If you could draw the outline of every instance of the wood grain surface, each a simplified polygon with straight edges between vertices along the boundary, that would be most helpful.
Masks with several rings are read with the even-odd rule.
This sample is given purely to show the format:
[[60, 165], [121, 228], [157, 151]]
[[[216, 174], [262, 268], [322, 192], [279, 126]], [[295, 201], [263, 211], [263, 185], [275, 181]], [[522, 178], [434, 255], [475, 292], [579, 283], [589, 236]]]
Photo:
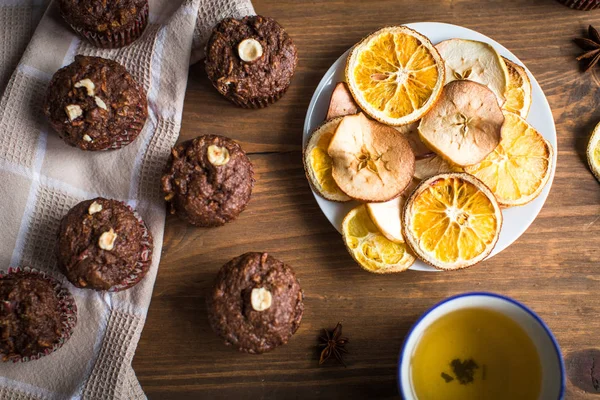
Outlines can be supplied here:
[[[231, 105], [212, 88], [201, 63], [191, 67], [180, 141], [207, 133], [223, 134], [241, 142], [255, 166], [257, 182], [250, 205], [236, 222], [217, 229], [196, 229], [173, 217], [168, 217], [162, 259], [149, 314], [132, 367], [150, 399], [291, 398], [397, 398], [396, 359], [404, 336], [421, 313], [445, 297], [468, 291], [489, 291], [508, 295], [529, 305], [548, 323], [561, 345], [568, 369], [567, 399], [600, 399], [600, 316], [600, 186], [586, 167], [585, 148], [590, 132], [600, 118], [600, 70], [583, 75], [575, 58], [580, 52], [571, 39], [583, 34], [589, 23], [600, 27], [600, 11], [582, 12], [569, 9], [553, 0], [506, 0], [484, 1], [442, 0], [317, 1], [285, 0], [254, 0], [256, 12], [276, 18], [290, 33], [299, 50], [299, 65], [289, 92], [276, 104], [264, 110], [242, 110]], [[530, 229], [506, 251], [471, 269], [454, 273], [407, 272], [388, 276], [371, 275], [357, 266], [346, 251], [340, 236], [321, 213], [305, 179], [301, 157], [302, 126], [310, 98], [323, 74], [342, 53], [365, 35], [383, 26], [422, 21], [448, 22], [476, 30], [503, 44], [525, 63], [543, 88], [553, 111], [558, 137], [558, 167], [548, 201]], [[260, 357], [236, 352], [212, 333], [207, 321], [205, 297], [219, 268], [230, 259], [247, 251], [265, 251], [293, 266], [304, 288], [306, 309], [300, 329], [288, 344]], [[333, 364], [318, 366], [317, 339], [323, 327], [332, 328], [340, 321], [349, 340], [348, 368]]]

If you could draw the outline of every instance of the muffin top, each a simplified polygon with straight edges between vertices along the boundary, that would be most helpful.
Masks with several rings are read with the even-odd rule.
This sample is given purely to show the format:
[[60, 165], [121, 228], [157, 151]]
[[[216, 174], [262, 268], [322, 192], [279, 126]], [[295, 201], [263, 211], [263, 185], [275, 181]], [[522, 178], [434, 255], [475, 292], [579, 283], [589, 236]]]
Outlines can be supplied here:
[[97, 198], [81, 202], [71, 209], [61, 221], [58, 237], [57, 250], [58, 265], [72, 284], [78, 287], [99, 290], [119, 290], [132, 286], [145, 274], [151, 255], [152, 239], [150, 233], [129, 207], [122, 202], [103, 198]]
[[147, 6], [149, 0], [105, 0], [101, 1], [95, 0], [60, 0], [60, 7], [61, 13], [67, 22], [73, 26], [94, 32], [103, 33], [115, 33], [129, 29], [135, 22], [142, 9]]
[[286, 343], [299, 327], [304, 308], [303, 301], [303, 293], [293, 271], [289, 266], [265, 253], [250, 252], [233, 259], [222, 267], [218, 273], [214, 286], [207, 299], [209, 321], [215, 332], [226, 340], [226, 344], [234, 345], [241, 351], [252, 353], [262, 353]]
[[172, 154], [162, 178], [162, 187], [166, 199], [170, 204], [171, 211], [196, 226], [209, 227], [222, 225], [236, 218], [245, 208], [250, 198], [254, 183], [252, 164], [240, 146], [231, 139], [216, 135], [204, 135], [177, 145], [172, 150]]
[[210, 79], [217, 90], [227, 97], [231, 97], [242, 103], [250, 99], [269, 98], [278, 93], [286, 90], [294, 73], [297, 63], [297, 50], [291, 39], [284, 30], [274, 19], [260, 16], [247, 16], [240, 20], [229, 18], [224, 20], [215, 27], [208, 42], [205, 68]]
[[141, 131], [148, 116], [146, 93], [134, 80], [124, 67], [115, 61], [98, 57], [76, 56], [73, 63], [59, 70], [53, 77], [47, 90], [44, 110], [52, 126], [68, 144], [87, 150], [100, 150], [120, 148], [134, 140]]
[[31, 357], [50, 349], [60, 341], [63, 330], [60, 300], [53, 284], [47, 279], [39, 275], [17, 272], [0, 276], [0, 353], [3, 361], [25, 357]]

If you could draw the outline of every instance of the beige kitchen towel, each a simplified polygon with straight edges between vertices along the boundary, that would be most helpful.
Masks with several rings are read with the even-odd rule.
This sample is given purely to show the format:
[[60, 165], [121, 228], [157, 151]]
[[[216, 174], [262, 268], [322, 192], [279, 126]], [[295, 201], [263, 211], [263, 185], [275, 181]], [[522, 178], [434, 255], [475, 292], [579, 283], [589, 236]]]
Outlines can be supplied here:
[[[0, 363], [0, 399], [136, 399], [145, 397], [130, 365], [144, 324], [159, 263], [164, 231], [165, 206], [159, 190], [160, 172], [179, 133], [189, 64], [193, 44], [195, 58], [199, 57], [210, 28], [220, 18], [254, 12], [249, 0], [150, 0], [150, 22], [142, 38], [126, 48], [111, 50], [97, 49], [78, 39], [62, 20], [55, 3], [49, 5], [4, 90], [0, 102], [0, 192], [3, 200], [0, 207], [0, 270], [12, 266], [29, 266], [45, 271], [59, 279], [74, 295], [78, 309], [78, 323], [70, 340], [58, 351], [41, 359], [25, 363]], [[43, 98], [51, 76], [61, 67], [72, 62], [76, 54], [100, 56], [113, 59], [124, 65], [148, 92], [149, 119], [137, 140], [120, 151], [84, 152], [66, 145], [49, 127], [42, 113]], [[134, 288], [120, 293], [102, 293], [74, 288], [58, 271], [53, 252], [58, 224], [69, 208], [79, 202], [97, 196], [124, 200], [138, 211], [152, 231], [155, 246], [152, 266], [147, 276]], [[23, 48], [23, 40], [12, 36], [31, 36], [36, 19], [35, 13], [41, 14], [45, 0], [0, 0], [0, 29], [3, 58], [0, 67], [0, 80]], [[18, 35], [14, 29], [21, 29], [18, 21], [27, 24]], [[17, 11], [18, 6], [31, 7], [26, 11]]]
[[0, 95], [1, 95], [29, 42], [41, 17], [50, 0], [0, 0]]
[[[3, 91], [29, 42], [41, 17], [49, 4], [50, 0], [0, 0], [0, 96]], [[205, 45], [213, 26], [226, 17], [240, 18], [247, 15], [256, 14], [250, 0], [199, 0], [198, 15], [194, 32], [192, 50], [191, 63], [195, 63], [204, 57]]]

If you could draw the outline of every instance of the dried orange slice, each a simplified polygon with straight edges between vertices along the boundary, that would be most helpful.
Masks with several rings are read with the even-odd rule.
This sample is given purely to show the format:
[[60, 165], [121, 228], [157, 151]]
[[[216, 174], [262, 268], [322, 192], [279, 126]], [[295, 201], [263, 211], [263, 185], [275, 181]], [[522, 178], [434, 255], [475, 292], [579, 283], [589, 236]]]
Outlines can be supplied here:
[[472, 266], [486, 258], [494, 247], [498, 239], [502, 223], [502, 213], [493, 193], [480, 181], [471, 175], [463, 173], [452, 173], [438, 175], [423, 181], [407, 200], [403, 215], [403, 234], [405, 241], [416, 255], [425, 262], [441, 270], [455, 270]]
[[428, 38], [405, 26], [396, 26], [384, 28], [370, 35], [354, 46], [348, 58], [346, 68], [346, 78], [350, 90], [357, 104], [371, 117], [386, 124], [396, 126], [416, 121], [430, 109], [440, 95], [444, 82], [444, 64], [438, 52]]
[[589, 166], [594, 175], [599, 182], [600, 180], [600, 123], [595, 128], [592, 134], [588, 143], [587, 152], [587, 157]]
[[393, 128], [367, 118], [363, 113], [345, 116], [339, 124], [328, 148], [328, 154], [333, 159], [332, 175], [334, 180], [344, 193], [354, 199], [365, 202], [383, 202], [393, 199], [402, 193], [411, 182], [414, 171], [415, 158], [411, 147], [407, 139]]
[[504, 110], [518, 114], [525, 119], [528, 115], [532, 100], [532, 88], [530, 80], [525, 69], [521, 66], [503, 57], [503, 59], [507, 67], [509, 76], [509, 80], [505, 94], [506, 101], [502, 107]]
[[414, 263], [415, 259], [413, 255], [408, 251], [404, 243], [395, 243], [387, 239], [378, 229], [369, 216], [367, 209], [365, 205], [360, 205], [349, 212], [347, 216], [343, 219], [342, 230], [343, 238], [348, 251], [361, 267], [369, 272], [382, 274], [386, 273], [399, 272], [406, 270]]
[[475, 176], [486, 184], [494, 194], [500, 204], [505, 207], [518, 206], [528, 203], [538, 196], [549, 179], [553, 160], [553, 148], [536, 130], [517, 114], [505, 111], [505, 120], [502, 130], [502, 139], [498, 147], [479, 164], [465, 168], [466, 172]]
[[339, 187], [335, 182], [332, 176], [332, 160], [327, 151], [334, 133], [342, 119], [342, 116], [325, 122], [312, 133], [304, 152], [304, 167], [309, 182], [312, 188], [319, 194], [326, 199], [333, 201], [342, 202], [351, 200]]

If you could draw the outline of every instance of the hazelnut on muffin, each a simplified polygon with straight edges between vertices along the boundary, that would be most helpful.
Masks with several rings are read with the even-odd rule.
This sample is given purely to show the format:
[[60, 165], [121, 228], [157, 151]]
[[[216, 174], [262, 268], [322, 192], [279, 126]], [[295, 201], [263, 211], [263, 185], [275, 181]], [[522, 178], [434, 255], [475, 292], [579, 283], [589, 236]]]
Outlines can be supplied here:
[[73, 28], [78, 35], [90, 42], [94, 46], [102, 48], [116, 48], [126, 46], [140, 37], [147, 25], [149, 12], [148, 0], [60, 0], [59, 4], [61, 13], [66, 22]]
[[98, 57], [76, 56], [73, 63], [59, 70], [53, 77], [47, 90], [44, 111], [49, 120], [50, 124], [67, 144], [85, 150], [96, 150], [119, 149], [130, 143], [139, 135], [148, 117], [146, 94], [122, 65], [114, 61]]
[[6, 273], [0, 271], [0, 360], [14, 362], [35, 360], [60, 348], [69, 338], [76, 323], [77, 309], [73, 298], [67, 289], [61, 286], [57, 280], [40, 272], [28, 268], [22, 269], [11, 269]]
[[247, 16], [240, 20], [231, 18], [225, 19], [214, 28], [207, 45], [205, 68], [209, 78], [220, 93], [236, 105], [246, 108], [260, 108], [265, 107], [281, 98], [288, 88], [296, 68], [298, 59], [296, 47], [286, 32], [274, 19], [260, 16]]
[[225, 344], [235, 346], [241, 351], [255, 354], [264, 353], [286, 343], [299, 327], [304, 310], [303, 292], [291, 267], [265, 253], [249, 252], [233, 259], [222, 267], [218, 273], [213, 288], [207, 297], [208, 317], [211, 326], [216, 333], [225, 340]]
[[250, 199], [254, 183], [252, 164], [239, 144], [228, 138], [216, 135], [204, 135], [179, 144], [172, 149], [172, 153], [162, 178], [162, 189], [165, 195], [165, 199], [169, 204], [171, 213], [176, 214], [183, 219], [196, 226], [203, 227], [214, 227], [223, 225], [235, 219], [245, 208]]
[[83, 201], [72, 208], [61, 220], [56, 251], [59, 268], [71, 283], [77, 287], [105, 291], [122, 291], [135, 285], [147, 274], [152, 258], [152, 237], [144, 222], [130, 207], [120, 201], [100, 198]]

